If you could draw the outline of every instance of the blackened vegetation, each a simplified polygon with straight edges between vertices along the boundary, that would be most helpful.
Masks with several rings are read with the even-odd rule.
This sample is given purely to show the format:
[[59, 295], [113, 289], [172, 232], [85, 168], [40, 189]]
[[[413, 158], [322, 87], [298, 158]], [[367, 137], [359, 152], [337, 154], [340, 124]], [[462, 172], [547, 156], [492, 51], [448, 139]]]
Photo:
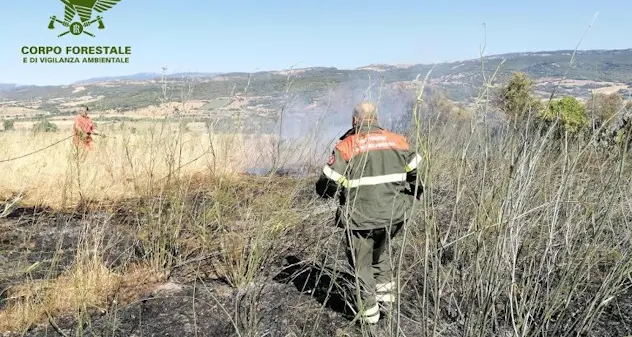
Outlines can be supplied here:
[[[99, 227], [99, 222], [106, 222], [110, 216], [103, 212], [92, 212], [83, 215], [75, 213], [54, 212], [48, 209], [33, 208], [18, 208], [8, 214], [4, 219], [0, 219], [0, 270], [6, 271], [0, 274], [0, 283], [7, 287], [12, 284], [17, 284], [27, 279], [34, 279], [53, 278], [57, 276], [74, 262], [81, 236], [86, 234], [90, 227]], [[129, 235], [124, 234], [124, 228], [106, 225], [101, 233], [104, 245], [110, 247], [102, 254], [106, 264], [114, 268], [129, 263], [133, 256], [131, 248], [134, 244]], [[29, 273], [20, 273], [16, 271], [28, 269]]]
[[340, 313], [345, 317], [349, 319], [354, 319], [356, 303], [354, 293], [355, 278], [349, 271], [342, 268], [339, 270], [325, 266], [321, 266], [315, 262], [302, 261], [295, 256], [288, 256], [286, 259], [286, 264], [282, 271], [274, 277], [275, 281], [292, 284], [302, 293], [311, 295], [320, 303], [329, 309]]
[[[86, 208], [81, 212], [64, 213], [19, 209], [0, 223], [0, 258], [2, 291], [29, 278], [38, 279], [52, 278], [72, 264], [78, 241], [87, 228], [102, 228], [105, 240], [102, 251], [109, 267], [121, 271], [126, 263], [158, 261], [158, 266], [168, 271], [167, 276], [134, 300], [124, 301], [125, 297], [113, 295], [105, 310], [91, 310], [89, 320], [79, 320], [72, 314], [56, 317], [56, 324], [65, 335], [106, 336], [259, 336], [267, 334], [271, 336], [362, 336], [362, 328], [353, 323], [354, 279], [344, 267], [341, 232], [332, 225], [333, 215], [328, 204], [314, 198], [313, 175], [301, 180], [289, 177], [244, 175], [237, 181], [219, 179], [207, 182], [174, 197], [168, 195], [130, 200], [102, 209]], [[550, 331], [568, 331], [569, 335], [576, 335], [583, 311], [591, 301], [605, 302], [597, 296], [599, 288], [610, 284], [603, 281], [608, 269], [616, 263], [616, 258], [599, 260], [603, 265], [577, 265], [570, 268], [559, 267], [576, 259], [545, 261], [551, 264], [551, 274], [524, 273], [546, 250], [537, 236], [547, 232], [535, 228], [518, 247], [515, 281], [500, 273], [506, 268], [502, 259], [495, 260], [493, 247], [501, 233], [493, 227], [462, 240], [474, 211], [468, 208], [458, 209], [456, 230], [448, 232], [457, 195], [452, 189], [439, 186], [428, 189], [436, 205], [436, 228], [427, 225], [421, 213], [408, 225], [406, 243], [401, 236], [396, 240], [395, 263], [400, 265], [402, 290], [396, 323], [391, 326], [385, 318], [373, 329], [376, 336], [395, 335], [393, 326], [400, 326], [400, 335], [413, 336], [431, 335], [433, 327], [448, 336], [470, 336], [478, 332], [488, 336], [513, 336], [511, 300], [502, 289], [510, 282], [521, 285], [538, 284], [549, 290], [569, 276], [565, 273], [591, 268], [593, 280], [574, 280], [583, 287], [579, 296], [568, 295], [568, 302], [551, 312], [538, 305], [530, 314], [534, 322], [548, 321]], [[249, 265], [244, 271], [256, 271], [251, 279], [239, 283], [216, 266], [255, 258], [248, 249], [240, 250], [233, 261], [225, 250], [241, 248], [242, 240], [256, 238], [262, 225], [272, 227], [279, 223], [292, 223], [261, 247], [266, 255], [261, 264]], [[620, 336], [632, 332], [632, 319], [626, 312], [632, 302], [629, 293], [623, 292], [605, 305], [605, 311], [591, 330], [582, 332], [586, 336]], [[551, 294], [520, 289], [513, 301], [527, 303], [532, 298], [545, 303]], [[59, 335], [44, 321], [42, 326], [32, 328], [25, 336]], [[570, 205], [562, 207], [559, 216], [568, 221], [581, 210]], [[554, 236], [554, 248], [578, 243]], [[594, 228], [575, 240], [598, 237], [599, 232]], [[15, 272], [36, 263], [43, 267], [24, 274]], [[612, 233], [598, 240], [614, 241], [618, 237]], [[467, 198], [479, 199], [478, 191], [468, 191]], [[529, 336], [547, 336], [544, 331], [530, 331]], [[49, 262], [53, 253], [61, 257], [55, 265]], [[568, 252], [580, 255], [585, 252], [578, 246]], [[480, 312], [490, 312], [485, 321], [480, 320]], [[398, 255], [401, 247], [405, 248], [401, 262]], [[595, 220], [606, 215], [598, 213]], [[223, 246], [214, 241], [221, 238]], [[599, 254], [618, 254], [606, 251]]]

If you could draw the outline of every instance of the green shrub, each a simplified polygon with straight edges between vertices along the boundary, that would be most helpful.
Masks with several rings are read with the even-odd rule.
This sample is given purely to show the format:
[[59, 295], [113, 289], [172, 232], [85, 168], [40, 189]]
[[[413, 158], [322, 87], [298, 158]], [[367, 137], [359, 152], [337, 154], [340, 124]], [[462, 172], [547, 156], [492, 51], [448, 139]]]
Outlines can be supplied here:
[[55, 132], [59, 131], [57, 125], [53, 123], [48, 120], [43, 120], [39, 122], [34, 124], [32, 128], [32, 131], [36, 133], [43, 132]]
[[14, 130], [14, 120], [4, 120], [3, 123], [4, 129], [5, 131]]
[[533, 90], [533, 80], [524, 73], [520, 72], [515, 72], [508, 81], [497, 93], [495, 99], [495, 105], [503, 111], [507, 117], [517, 123], [521, 123], [528, 118], [531, 113], [541, 109], [540, 101], [535, 98], [532, 94]]
[[567, 132], [570, 134], [577, 134], [589, 125], [589, 119], [586, 112], [586, 107], [574, 97], [570, 96], [566, 96], [560, 99], [553, 100], [548, 107], [539, 111], [537, 115], [538, 120], [549, 125], [553, 123], [559, 115], [560, 120], [559, 125], [559, 132]]

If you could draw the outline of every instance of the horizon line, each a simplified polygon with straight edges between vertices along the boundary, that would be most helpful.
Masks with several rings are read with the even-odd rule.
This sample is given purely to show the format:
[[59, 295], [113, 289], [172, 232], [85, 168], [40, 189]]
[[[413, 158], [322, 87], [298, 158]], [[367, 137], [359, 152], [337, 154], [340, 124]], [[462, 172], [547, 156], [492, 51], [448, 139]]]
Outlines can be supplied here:
[[[285, 72], [295, 70], [305, 70], [323, 68], [349, 71], [360, 70], [373, 66], [405, 66], [409, 68], [417, 66], [427, 66], [456, 63], [467, 62], [482, 59], [480, 58], [475, 58], [429, 63], [425, 62], [415, 63], [373, 63], [352, 68], [338, 68], [334, 66], [330, 66], [320, 65], [298, 68], [291, 67], [287, 68], [275, 68], [250, 72], [244, 71], [228, 71], [224, 72], [206, 71], [183, 71], [171, 73], [165, 73], [164, 76], [172, 76], [186, 74], [199, 74], [219, 76], [235, 74], [256, 74], [274, 72]], [[155, 75], [160, 76], [164, 73], [149, 71], [139, 71], [139, 72], [117, 75], [110, 75], [96, 76], [67, 83], [42, 85], [34, 84], [0, 83], [0, 85], [7, 85], [17, 87], [48, 87], [69, 86], [81, 84], [91, 84], [81, 82], [87, 82], [111, 79], [118, 82], [117, 78], [129, 77], [143, 75]], [[524, 54], [538, 54], [550, 52], [586, 52], [609, 51], [613, 52], [620, 51], [632, 51], [632, 48], [612, 49], [605, 49], [566, 49], [526, 51], [501, 53], [482, 56], [483, 59], [488, 58]]]

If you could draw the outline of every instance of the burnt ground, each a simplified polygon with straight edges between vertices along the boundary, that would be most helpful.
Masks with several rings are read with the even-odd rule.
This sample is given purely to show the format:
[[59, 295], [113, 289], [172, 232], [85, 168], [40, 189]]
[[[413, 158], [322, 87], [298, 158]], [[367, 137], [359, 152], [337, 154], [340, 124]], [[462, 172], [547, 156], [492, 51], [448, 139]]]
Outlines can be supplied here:
[[[306, 251], [314, 242], [299, 233], [305, 229], [298, 228], [295, 241], [282, 249], [253, 283], [241, 289], [232, 288], [222, 280], [199, 272], [203, 260], [181, 266], [172, 272], [169, 278], [153, 285], [133, 301], [122, 303], [112, 300], [106, 309], [89, 311], [90, 317], [64, 316], [33, 328], [23, 336], [311, 336], [362, 336], [364, 330], [353, 321], [353, 313], [347, 303], [352, 299], [353, 287], [344, 272], [334, 273], [331, 262], [316, 261]], [[45, 210], [41, 211], [20, 209], [0, 221], [0, 291], [29, 279], [44, 279], [54, 277], [72, 264], [77, 248], [78, 240], [91, 225], [103, 230], [106, 262], [114, 267], [139, 260], [133, 230], [120, 221], [121, 215], [100, 212], [86, 213], [82, 215], [53, 213]], [[397, 327], [401, 336], [424, 336], [424, 317], [420, 317], [415, 308], [418, 299], [412, 291], [404, 289], [397, 323], [384, 319], [369, 332], [376, 336], [386, 336]], [[624, 336], [632, 334], [632, 293], [627, 293], [614, 300], [588, 336]], [[440, 320], [441, 336], [463, 336], [458, 323], [446, 317]], [[341, 235], [335, 228], [321, 228], [322, 237]], [[326, 249], [334, 251], [338, 240], [333, 239]], [[496, 336], [510, 336], [509, 330], [498, 330]], [[5, 332], [0, 334], [4, 337], [22, 336], [22, 334]], [[0, 310], [6, 305], [5, 300], [0, 300]], [[343, 255], [339, 253], [334, 260], [341, 261]]]
[[[91, 317], [90, 326], [82, 327], [82, 334], [96, 336], [218, 336], [267, 336], [309, 335], [314, 336], [361, 335], [360, 328], [352, 324], [339, 307], [325, 309], [321, 304], [322, 298], [317, 296], [312, 297], [287, 284], [274, 282], [253, 285], [244, 291], [233, 290], [221, 282], [200, 282], [190, 284], [168, 283], [142, 300], [122, 308], [110, 308], [111, 312]], [[65, 318], [56, 323], [67, 336], [74, 335], [78, 332], [77, 322], [72, 318]], [[414, 336], [421, 326], [412, 321], [402, 321], [401, 328], [406, 335]], [[49, 327], [35, 330], [25, 336], [59, 335], [57, 331]], [[388, 328], [386, 323], [376, 329], [380, 332]]]
[[[114, 299], [107, 308], [89, 313], [90, 317], [65, 316], [33, 328], [24, 336], [68, 336], [80, 334], [94, 336], [219, 336], [270, 335], [354, 336], [362, 334], [362, 328], [353, 321], [353, 309], [347, 305], [353, 299], [353, 289], [349, 274], [338, 275], [332, 267], [323, 267], [318, 263], [291, 255], [280, 255], [266, 269], [256, 281], [243, 289], [234, 289], [220, 279], [207, 277], [195, 263], [176, 269], [168, 279], [154, 285], [137, 300], [119, 306]], [[114, 215], [101, 212], [78, 215], [53, 213], [45, 210], [19, 210], [0, 222], [0, 271], [0, 282], [3, 290], [27, 280], [53, 278], [72, 265], [78, 246], [78, 239], [84, 235], [88, 224], [111, 223]], [[97, 226], [103, 228], [106, 263], [113, 268], [139, 259], [134, 248], [135, 241], [127, 228], [113, 225]], [[409, 336], [420, 330], [420, 322], [402, 317], [399, 328]], [[381, 325], [373, 328], [381, 336], [390, 325], [384, 320]], [[4, 296], [0, 302], [0, 309], [7, 305]], [[5, 332], [2, 336], [18, 336], [19, 334]], [[335, 235], [336, 228], [329, 228], [330, 234]]]
[[[102, 245], [109, 248], [104, 250], [104, 259], [106, 264], [113, 267], [119, 266], [135, 259], [133, 239], [124, 228], [118, 228], [107, 224], [112, 215], [104, 212], [97, 212], [83, 216], [71, 213], [54, 213], [48, 210], [28, 209], [18, 209], [5, 218], [0, 220], [0, 274], [0, 290], [28, 279], [42, 279], [53, 278], [57, 276], [74, 262], [78, 246], [81, 238], [91, 231], [100, 231], [99, 235], [103, 237]], [[4, 303], [0, 301], [0, 309]]]

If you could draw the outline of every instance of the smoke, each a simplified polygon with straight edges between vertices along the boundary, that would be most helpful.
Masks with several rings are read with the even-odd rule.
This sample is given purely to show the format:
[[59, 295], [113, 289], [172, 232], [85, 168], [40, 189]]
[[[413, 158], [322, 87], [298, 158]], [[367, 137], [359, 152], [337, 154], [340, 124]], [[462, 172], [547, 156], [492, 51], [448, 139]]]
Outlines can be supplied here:
[[273, 132], [279, 136], [283, 153], [278, 155], [286, 157], [281, 160], [284, 164], [299, 165], [320, 165], [330, 154], [336, 142], [351, 126], [351, 119], [353, 108], [362, 101], [371, 101], [378, 104], [379, 122], [381, 126], [390, 129], [394, 129], [396, 124], [409, 115], [410, 106], [413, 94], [409, 91], [399, 89], [391, 85], [367, 80], [362, 81], [346, 82], [332, 86], [327, 94], [314, 100], [308, 92], [290, 93], [286, 97], [276, 126]]
[[293, 140], [303, 137], [307, 134], [317, 132], [319, 141], [334, 141], [345, 133], [351, 126], [351, 116], [354, 106], [363, 101], [371, 101], [378, 104], [379, 121], [382, 127], [390, 128], [394, 122], [403, 116], [408, 112], [412, 98], [411, 92], [404, 91], [387, 84], [373, 83], [365, 82], [341, 83], [332, 88], [326, 96], [319, 98], [316, 102], [312, 102], [303, 95], [299, 94], [292, 98], [291, 103], [284, 112], [283, 121], [280, 126], [283, 140]]
[[[290, 90], [280, 99], [282, 108], [278, 109], [276, 125], [264, 129], [275, 135], [277, 152], [270, 161], [275, 163], [271, 165], [277, 168], [316, 167], [320, 166], [325, 162], [341, 136], [350, 129], [353, 108], [362, 101], [372, 101], [378, 105], [378, 122], [382, 127], [398, 133], [406, 132], [412, 121], [412, 108], [420, 82], [411, 82], [419, 76], [411, 73], [407, 78], [402, 74], [398, 74], [397, 79], [391, 77], [387, 83], [381, 77], [377, 80], [369, 78], [361, 79], [353, 79], [333, 85], [325, 92], [317, 92], [310, 88]], [[424, 119], [431, 109], [422, 109], [419, 117]], [[435, 96], [427, 85], [424, 95]]]

